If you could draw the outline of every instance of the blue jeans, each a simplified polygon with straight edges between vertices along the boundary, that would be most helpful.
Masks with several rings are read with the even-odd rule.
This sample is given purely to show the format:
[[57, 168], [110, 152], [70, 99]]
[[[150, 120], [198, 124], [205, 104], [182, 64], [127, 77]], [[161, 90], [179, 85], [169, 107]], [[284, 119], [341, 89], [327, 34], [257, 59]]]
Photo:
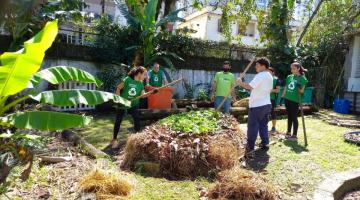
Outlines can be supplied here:
[[[231, 98], [228, 98], [224, 103], [222, 107], [222, 112], [225, 113], [230, 113], [231, 102]], [[216, 96], [215, 99], [215, 103], [214, 101], [215, 107], [215, 109], [219, 107], [218, 106], [221, 104], [222, 100], [226, 97], [220, 96]]]
[[271, 105], [269, 104], [270, 105], [259, 106], [261, 107], [250, 108], [248, 114], [248, 118], [247, 129], [248, 127], [247, 134], [247, 146], [248, 150], [253, 150], [254, 148], [258, 133], [259, 133], [260, 137], [262, 141], [260, 142], [264, 145], [268, 145], [269, 143], [268, 126], [269, 116], [271, 109]]

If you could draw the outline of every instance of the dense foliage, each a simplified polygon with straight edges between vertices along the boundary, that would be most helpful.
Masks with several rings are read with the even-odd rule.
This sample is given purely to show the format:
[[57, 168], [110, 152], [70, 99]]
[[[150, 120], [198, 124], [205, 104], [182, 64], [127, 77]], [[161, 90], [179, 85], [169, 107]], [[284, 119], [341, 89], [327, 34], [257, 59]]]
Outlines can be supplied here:
[[168, 117], [161, 120], [160, 123], [164, 125], [170, 126], [171, 130], [178, 131], [184, 133], [191, 133], [200, 134], [213, 132], [219, 128], [218, 121], [219, 115], [222, 115], [212, 110], [203, 110], [201, 111], [194, 111], [183, 113], [172, 115]]
[[30, 98], [42, 104], [57, 106], [74, 106], [79, 104], [92, 105], [97, 105], [108, 101], [112, 101], [126, 106], [130, 106], [130, 102], [115, 94], [94, 90], [83, 90], [79, 89], [63, 90], [39, 91], [38, 87], [41, 81], [46, 81], [52, 84], [59, 84], [68, 81], [74, 81], [82, 83], [92, 83], [99, 87], [103, 83], [87, 72], [81, 70], [76, 68], [64, 66], [57, 66], [38, 71], [45, 56], [45, 52], [52, 44], [58, 32], [58, 25], [57, 21], [47, 22], [43, 30], [30, 39], [25, 42], [24, 48], [17, 52], [9, 52], [3, 53], [0, 57], [0, 123], [0, 141], [2, 144], [0, 148], [0, 190], [6, 193], [6, 179], [12, 168], [18, 165], [25, 165], [29, 163], [28, 167], [22, 174], [23, 181], [30, 175], [34, 154], [33, 149], [39, 146], [39, 138], [35, 136], [29, 136], [23, 130], [27, 129], [45, 131], [54, 131], [77, 127], [86, 125], [90, 123], [91, 117], [83, 115], [72, 114], [50, 111], [40, 111], [36, 108], [23, 111], [11, 112], [17, 105]]

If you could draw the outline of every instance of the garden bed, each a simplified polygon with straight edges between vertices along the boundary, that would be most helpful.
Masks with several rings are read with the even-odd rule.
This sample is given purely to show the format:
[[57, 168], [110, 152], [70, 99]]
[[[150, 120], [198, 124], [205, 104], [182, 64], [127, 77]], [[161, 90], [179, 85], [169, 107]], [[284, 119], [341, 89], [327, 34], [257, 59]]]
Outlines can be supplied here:
[[192, 112], [175, 115], [169, 117], [146, 128], [141, 132], [130, 136], [125, 147], [125, 155], [122, 165], [126, 168], [133, 170], [145, 170], [145, 173], [156, 176], [163, 176], [171, 179], [194, 178], [198, 176], [203, 176], [210, 177], [214, 175], [219, 171], [231, 168], [237, 163], [238, 159], [243, 152], [243, 146], [242, 141], [245, 135], [238, 129], [238, 123], [235, 118], [229, 115], [225, 115], [211, 111], [192, 111]]

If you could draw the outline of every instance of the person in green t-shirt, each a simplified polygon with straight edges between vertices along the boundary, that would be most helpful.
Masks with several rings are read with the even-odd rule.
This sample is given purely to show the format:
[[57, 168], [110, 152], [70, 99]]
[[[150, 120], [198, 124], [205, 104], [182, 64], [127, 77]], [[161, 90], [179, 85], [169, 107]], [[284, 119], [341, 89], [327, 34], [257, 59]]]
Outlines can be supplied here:
[[[286, 82], [284, 90], [282, 96], [285, 100], [285, 105], [287, 113], [288, 120], [287, 121], [287, 131], [286, 135], [287, 135], [289, 140], [297, 141], [298, 122], [299, 104], [305, 89], [306, 85], [308, 82], [307, 78], [306, 78], [304, 73], [308, 71], [302, 67], [300, 63], [295, 62], [291, 64], [291, 74], [286, 78]], [[293, 125], [293, 133], [291, 136], [291, 129]]]
[[117, 137], [123, 117], [127, 113], [131, 115], [133, 119], [135, 132], [140, 130], [139, 106], [139, 99], [135, 99], [141, 96], [144, 98], [159, 91], [156, 89], [152, 91], [145, 95], [145, 93], [143, 82], [146, 76], [147, 71], [143, 66], [139, 66], [131, 69], [127, 76], [123, 79], [121, 83], [118, 85], [115, 93], [126, 99], [131, 101], [131, 105], [130, 108], [121, 108], [117, 110], [113, 134], [113, 138], [111, 142], [112, 147], [115, 147], [117, 142]]
[[272, 74], [273, 78], [273, 87], [271, 91], [270, 98], [272, 106], [271, 112], [270, 116], [272, 121], [272, 127], [271, 131], [274, 132], [276, 132], [276, 121], [277, 117], [276, 114], [275, 109], [277, 105], [276, 106], [276, 101], [278, 94], [280, 90], [280, 82], [277, 76], [275, 76], [275, 69], [271, 67], [269, 67], [269, 72]]
[[147, 85], [149, 85], [155, 87], [160, 87], [164, 85], [162, 84], [167, 84], [167, 83], [164, 71], [160, 69], [160, 67], [158, 63], [154, 63], [153, 68], [152, 70], [149, 70], [147, 78]]
[[230, 111], [231, 103], [231, 99], [230, 94], [232, 97], [233, 101], [236, 101], [236, 97], [235, 94], [234, 89], [232, 89], [235, 84], [235, 75], [230, 72], [231, 68], [231, 65], [229, 61], [225, 61], [223, 65], [223, 71], [219, 72], [217, 72], [214, 78], [212, 86], [212, 91], [211, 100], [214, 101], [215, 108], [217, 108], [221, 103], [224, 98], [227, 98], [223, 106], [223, 113], [229, 113]]

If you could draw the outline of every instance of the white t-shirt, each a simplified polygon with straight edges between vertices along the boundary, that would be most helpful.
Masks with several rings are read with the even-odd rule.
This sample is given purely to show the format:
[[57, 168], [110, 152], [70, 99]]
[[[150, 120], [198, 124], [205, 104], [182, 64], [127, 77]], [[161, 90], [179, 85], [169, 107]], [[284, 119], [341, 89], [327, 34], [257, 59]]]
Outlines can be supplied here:
[[271, 104], [270, 98], [270, 94], [273, 87], [273, 79], [272, 75], [268, 72], [266, 70], [255, 75], [254, 79], [248, 84], [253, 88], [250, 95], [249, 103], [249, 107], [251, 108], [258, 107], [266, 105]]

